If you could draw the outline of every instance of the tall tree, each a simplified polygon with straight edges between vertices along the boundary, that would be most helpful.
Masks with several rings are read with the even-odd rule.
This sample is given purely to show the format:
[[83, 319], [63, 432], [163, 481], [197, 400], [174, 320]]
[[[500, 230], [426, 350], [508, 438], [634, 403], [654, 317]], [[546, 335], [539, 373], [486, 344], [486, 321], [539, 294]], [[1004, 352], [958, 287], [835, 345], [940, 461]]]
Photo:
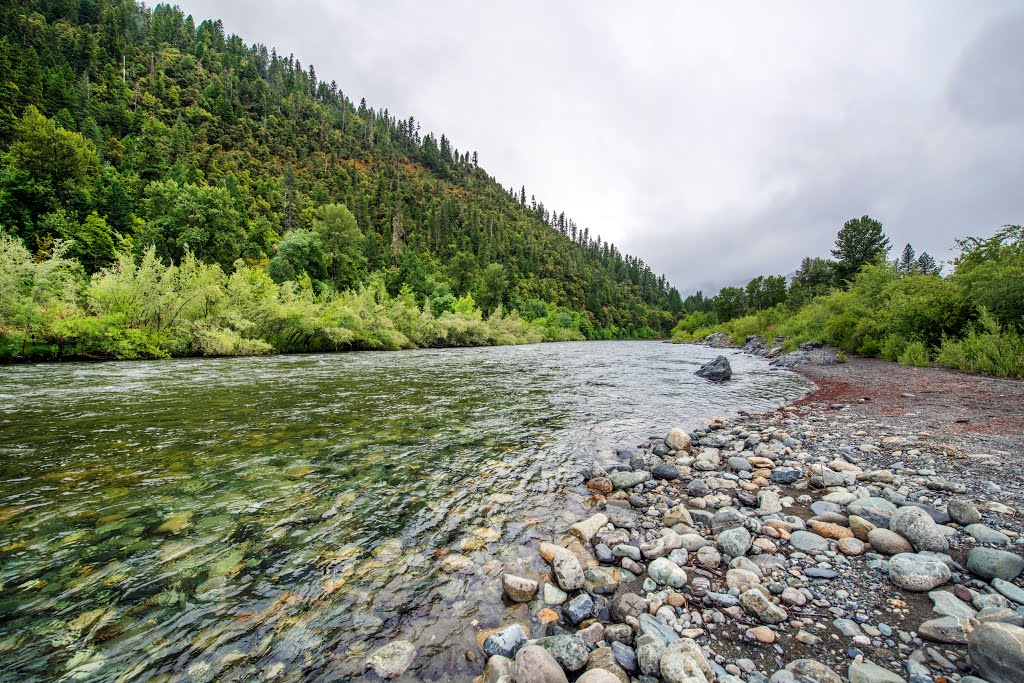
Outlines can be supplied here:
[[895, 265], [898, 271], [903, 274], [911, 274], [917, 268], [917, 259], [915, 251], [909, 242], [905, 246], [900, 256]]
[[941, 268], [937, 263], [933, 257], [926, 252], [922, 252], [915, 263], [916, 270], [923, 274], [928, 275], [939, 274]]
[[349, 288], [359, 283], [364, 275], [367, 259], [363, 251], [363, 236], [358, 227], [355, 216], [344, 204], [326, 204], [317, 209], [317, 217], [314, 221], [314, 230], [318, 233], [323, 249], [329, 277], [339, 289]]
[[890, 249], [890, 243], [884, 233], [882, 223], [866, 215], [859, 218], [848, 220], [837, 235], [836, 246], [831, 252], [837, 261], [836, 269], [839, 279], [844, 282], [849, 282], [863, 266], [884, 257]]

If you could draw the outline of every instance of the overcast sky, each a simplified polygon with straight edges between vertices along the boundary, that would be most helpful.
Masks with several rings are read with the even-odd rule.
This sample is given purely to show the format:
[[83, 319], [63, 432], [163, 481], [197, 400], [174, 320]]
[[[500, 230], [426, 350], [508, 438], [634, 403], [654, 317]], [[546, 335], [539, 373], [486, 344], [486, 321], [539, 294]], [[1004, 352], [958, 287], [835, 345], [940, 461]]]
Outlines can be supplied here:
[[758, 274], [790, 274], [804, 255], [826, 256], [844, 220], [867, 213], [883, 221], [897, 252], [907, 241], [943, 260], [952, 257], [955, 237], [990, 234], [1002, 224], [1024, 222], [1024, 5], [1016, 1], [792, 2], [549, 2], [266, 0], [183, 0], [182, 7], [196, 18], [222, 18], [228, 31], [315, 65], [320, 80], [336, 80], [346, 95], [403, 117], [414, 115], [426, 129], [446, 134], [459, 150], [478, 150], [482, 165], [504, 185], [519, 187], [648, 263], [685, 292], [742, 283]]

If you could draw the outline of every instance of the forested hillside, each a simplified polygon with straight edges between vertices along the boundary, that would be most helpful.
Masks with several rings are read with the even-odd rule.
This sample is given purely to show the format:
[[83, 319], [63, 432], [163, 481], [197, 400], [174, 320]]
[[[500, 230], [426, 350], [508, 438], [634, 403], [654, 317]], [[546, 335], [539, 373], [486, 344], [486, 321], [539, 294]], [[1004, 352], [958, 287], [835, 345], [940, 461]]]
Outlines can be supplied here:
[[[481, 167], [478, 153], [420, 128], [415, 118], [357, 102], [298, 58], [226, 33], [220, 21], [196, 22], [179, 8], [161, 4], [150, 10], [129, 0], [24, 0], [0, 8], [0, 230], [4, 231], [2, 267], [9, 282], [0, 287], [0, 336], [6, 357], [49, 354], [127, 356], [481, 343], [516, 340], [664, 335], [671, 329], [682, 306], [678, 292], [644, 264], [520, 189], [505, 188]], [[135, 291], [143, 263], [163, 289]], [[492, 328], [515, 310], [511, 327], [529, 333], [500, 336]]]

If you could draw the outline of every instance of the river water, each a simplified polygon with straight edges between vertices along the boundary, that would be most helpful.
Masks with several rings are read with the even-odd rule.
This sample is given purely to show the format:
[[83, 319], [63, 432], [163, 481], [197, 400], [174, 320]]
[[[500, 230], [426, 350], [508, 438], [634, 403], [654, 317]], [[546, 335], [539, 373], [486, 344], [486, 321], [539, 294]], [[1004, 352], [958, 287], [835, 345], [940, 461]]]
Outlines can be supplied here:
[[598, 451], [634, 446], [675, 426], [693, 427], [706, 417], [776, 407], [804, 393], [810, 385], [798, 375], [769, 368], [762, 360], [732, 353], [734, 381], [716, 386], [691, 374], [718, 350], [651, 342], [590, 342], [473, 349], [136, 362], [50, 364], [0, 367], [0, 680], [208, 681], [219, 680], [348, 680], [361, 676], [368, 653], [395, 638], [413, 640], [419, 652], [409, 679], [467, 680], [481, 669], [466, 657], [479, 630], [500, 625], [513, 608], [501, 604], [501, 566], [529, 572], [538, 540], [555, 538], [586, 511], [580, 465], [609, 456]]

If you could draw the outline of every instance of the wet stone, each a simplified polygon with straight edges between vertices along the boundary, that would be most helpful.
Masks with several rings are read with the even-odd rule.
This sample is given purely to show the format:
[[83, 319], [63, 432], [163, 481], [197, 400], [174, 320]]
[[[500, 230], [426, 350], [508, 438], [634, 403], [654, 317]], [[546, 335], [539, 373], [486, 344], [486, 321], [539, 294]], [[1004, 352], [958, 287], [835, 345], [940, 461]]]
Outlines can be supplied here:
[[484, 641], [483, 650], [489, 656], [499, 655], [504, 657], [513, 658], [518, 651], [528, 640], [524, 628], [519, 624], [513, 624], [491, 635]]
[[382, 678], [396, 678], [405, 672], [412, 664], [416, 656], [416, 647], [409, 641], [399, 640], [388, 644], [377, 650], [366, 662], [367, 667], [373, 669], [376, 674]]
[[594, 602], [590, 595], [584, 592], [578, 595], [562, 607], [562, 615], [571, 623], [575, 625], [594, 614], [595, 608]]
[[537, 639], [536, 644], [549, 652], [563, 669], [570, 671], [578, 671], [586, 665], [589, 655], [589, 650], [583, 640], [578, 635], [558, 635]]

